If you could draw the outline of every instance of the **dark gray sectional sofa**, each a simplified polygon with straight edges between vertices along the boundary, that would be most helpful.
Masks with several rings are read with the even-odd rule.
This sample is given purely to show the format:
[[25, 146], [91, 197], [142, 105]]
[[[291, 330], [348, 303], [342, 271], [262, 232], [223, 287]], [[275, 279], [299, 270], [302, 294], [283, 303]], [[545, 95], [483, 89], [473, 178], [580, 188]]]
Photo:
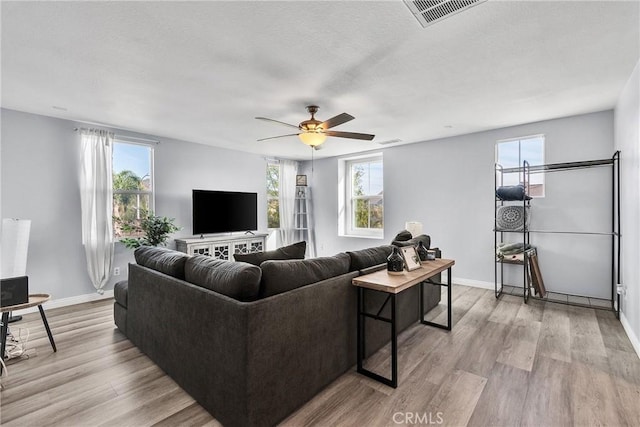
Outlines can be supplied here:
[[[121, 282], [115, 286], [114, 318], [119, 329], [187, 392], [225, 426], [271, 426], [284, 419], [334, 380], [356, 364], [356, 290], [351, 281], [360, 274], [382, 269], [392, 247], [382, 246], [329, 257], [301, 260], [265, 261], [259, 267], [241, 262], [220, 261], [201, 256], [191, 256], [164, 248], [138, 248], [135, 253], [137, 263], [129, 266], [128, 282]], [[398, 296], [399, 332], [418, 320], [418, 287], [413, 287]], [[367, 354], [371, 354], [391, 340], [388, 325], [367, 319]], [[425, 313], [440, 302], [439, 287], [425, 287]], [[366, 294], [368, 310], [377, 311], [386, 295], [373, 291]]]

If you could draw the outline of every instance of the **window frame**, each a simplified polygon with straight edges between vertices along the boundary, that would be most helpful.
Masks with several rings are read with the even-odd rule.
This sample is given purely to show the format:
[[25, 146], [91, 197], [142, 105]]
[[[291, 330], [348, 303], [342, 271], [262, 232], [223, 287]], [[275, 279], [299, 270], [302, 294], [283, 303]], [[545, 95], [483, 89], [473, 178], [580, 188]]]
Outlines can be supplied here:
[[[278, 227], [269, 227], [269, 205], [272, 200], [278, 200], [278, 210], [279, 212], [280, 201], [281, 203], [280, 192], [281, 176], [282, 172], [282, 168], [280, 163], [276, 161], [268, 161], [266, 169], [267, 173], [266, 178], [268, 177], [268, 169], [271, 167], [278, 167], [278, 196], [274, 197], [270, 196], [268, 190], [266, 192], [266, 205], [267, 227], [268, 230], [280, 230], [280, 219], [278, 216]], [[267, 188], [269, 183], [265, 182]]]
[[[342, 235], [351, 237], [372, 238], [380, 239], [384, 238], [384, 165], [382, 153], [368, 155], [349, 158], [343, 160], [344, 174], [344, 208], [343, 227], [341, 227], [343, 231]], [[382, 165], [383, 183], [382, 195], [369, 195], [357, 196], [353, 194], [353, 166], [359, 164], [370, 164], [373, 163], [379, 163]], [[372, 200], [380, 200], [382, 207], [382, 228], [370, 228], [372, 227], [363, 228], [354, 226], [355, 206], [357, 200], [368, 200], [370, 206]]]
[[[115, 149], [116, 144], [121, 144], [141, 146], [149, 149], [149, 176], [151, 190], [117, 190], [112, 187], [112, 212], [114, 206], [115, 196], [119, 194], [126, 195], [149, 195], [149, 213], [155, 213], [155, 147], [150, 144], [130, 141], [122, 137], [116, 137], [113, 141], [113, 148]], [[136, 234], [125, 235], [119, 236], [115, 236], [116, 231], [114, 226], [114, 238], [118, 239], [137, 237]], [[140, 203], [138, 200], [136, 211], [136, 219], [140, 220]], [[116, 174], [113, 163], [113, 151], [112, 154], [112, 176]], [[140, 178], [144, 180], [144, 176]]]
[[[521, 168], [523, 160], [529, 160], [522, 158], [522, 141], [537, 139], [541, 139], [542, 143], [541, 164], [544, 165], [546, 161], [545, 159], [546, 155], [546, 138], [545, 134], [534, 134], [525, 136], [497, 140], [495, 144], [495, 163], [500, 165], [499, 158], [499, 148], [500, 144], [518, 142], [518, 167]], [[542, 186], [542, 195], [531, 195], [532, 198], [545, 198], [546, 192], [546, 175], [544, 171], [534, 172], [531, 174], [539, 175], [541, 176]], [[532, 164], [529, 166], [537, 166]]]

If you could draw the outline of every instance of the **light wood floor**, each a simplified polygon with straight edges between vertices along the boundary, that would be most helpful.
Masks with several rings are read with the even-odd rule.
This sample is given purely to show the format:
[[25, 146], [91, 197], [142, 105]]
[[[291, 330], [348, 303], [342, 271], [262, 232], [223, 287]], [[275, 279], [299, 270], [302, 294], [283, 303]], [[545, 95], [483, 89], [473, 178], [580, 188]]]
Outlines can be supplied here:
[[[399, 388], [392, 389], [349, 371], [283, 422], [287, 426], [319, 425], [373, 426], [420, 425], [431, 424], [485, 426], [640, 425], [640, 362], [622, 328], [611, 312], [534, 301], [526, 305], [516, 296], [506, 295], [496, 302], [491, 291], [454, 285], [454, 325], [452, 333], [417, 324], [401, 334], [399, 340]], [[47, 311], [59, 352], [52, 353], [38, 314], [30, 314], [11, 328], [27, 327], [31, 330], [30, 358], [8, 364], [9, 377], [2, 377], [1, 422], [5, 426], [180, 425], [219, 425], [214, 419], [114, 328], [111, 301], [104, 301]], [[367, 367], [386, 373], [389, 365], [388, 349], [383, 349], [367, 361]], [[443, 320], [444, 310], [439, 307], [431, 313]]]

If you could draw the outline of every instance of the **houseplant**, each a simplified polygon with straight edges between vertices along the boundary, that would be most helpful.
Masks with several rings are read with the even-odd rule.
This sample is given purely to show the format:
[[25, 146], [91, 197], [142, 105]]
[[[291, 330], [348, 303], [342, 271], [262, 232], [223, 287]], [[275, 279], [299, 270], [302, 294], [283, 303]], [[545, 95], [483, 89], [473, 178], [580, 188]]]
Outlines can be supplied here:
[[174, 224], [175, 218], [162, 217], [154, 215], [153, 212], [145, 212], [139, 221], [129, 221], [118, 218], [113, 219], [119, 223], [123, 231], [130, 235], [133, 234], [143, 234], [139, 237], [129, 237], [121, 238], [120, 242], [124, 244], [126, 248], [134, 249], [141, 246], [151, 246], [166, 245], [169, 235], [181, 229]]

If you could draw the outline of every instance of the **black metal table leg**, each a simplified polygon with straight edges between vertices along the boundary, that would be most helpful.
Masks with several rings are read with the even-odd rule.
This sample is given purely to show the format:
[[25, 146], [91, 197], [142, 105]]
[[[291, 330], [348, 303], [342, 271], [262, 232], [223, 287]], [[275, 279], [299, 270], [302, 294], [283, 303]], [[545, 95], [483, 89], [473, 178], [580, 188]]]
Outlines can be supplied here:
[[447, 279], [447, 285], [448, 305], [447, 309], [448, 313], [448, 317], [447, 330], [451, 331], [452, 325], [452, 272], [451, 267], [448, 268]]
[[425, 282], [420, 283], [420, 319], [421, 323], [427, 325], [436, 327], [450, 331], [452, 327], [452, 289], [451, 268], [447, 268], [447, 284], [445, 285], [441, 283], [431, 282], [426, 282], [434, 286], [447, 286], [447, 324], [445, 325], [429, 321], [424, 320], [423, 303], [423, 287]]
[[48, 323], [43, 309], [41, 305], [37, 305], [40, 312], [42, 320], [46, 330], [49, 340], [54, 352], [57, 352], [57, 350], [51, 331]]
[[[0, 347], [0, 356], [3, 360], [5, 356], [6, 345], [6, 341], [8, 329], [8, 324], [9, 312], [3, 312], [2, 314], [0, 332], [0, 338], [1, 342]], [[2, 373], [3, 367], [0, 363], [0, 374]]]
[[391, 341], [392, 348], [391, 352], [392, 372], [391, 385], [393, 388], [397, 388], [398, 377], [397, 370], [397, 333], [396, 310], [396, 294], [391, 294], [391, 325], [392, 343]]
[[357, 299], [357, 371], [361, 372], [363, 368], [363, 358], [364, 354], [363, 347], [364, 346], [363, 339], [363, 333], [362, 329], [363, 327], [364, 319], [362, 319], [363, 310], [362, 303], [362, 299], [363, 289], [358, 286]]
[[[396, 388], [398, 383], [397, 366], [397, 348], [396, 301], [396, 294], [391, 294], [389, 299], [386, 300], [382, 307], [389, 301], [391, 301], [391, 319], [380, 316], [380, 311], [376, 314], [366, 313], [364, 307], [364, 289], [359, 287], [357, 301], [358, 306], [357, 325], [357, 372], [380, 382], [391, 387]], [[382, 376], [363, 367], [363, 361], [365, 357], [365, 317], [369, 317], [378, 320], [390, 323], [391, 327], [391, 379]]]

